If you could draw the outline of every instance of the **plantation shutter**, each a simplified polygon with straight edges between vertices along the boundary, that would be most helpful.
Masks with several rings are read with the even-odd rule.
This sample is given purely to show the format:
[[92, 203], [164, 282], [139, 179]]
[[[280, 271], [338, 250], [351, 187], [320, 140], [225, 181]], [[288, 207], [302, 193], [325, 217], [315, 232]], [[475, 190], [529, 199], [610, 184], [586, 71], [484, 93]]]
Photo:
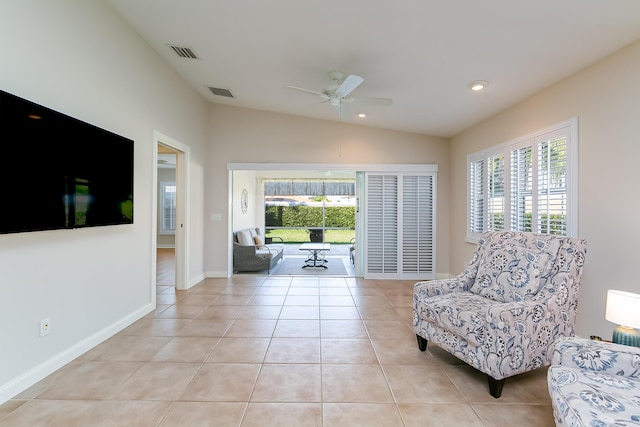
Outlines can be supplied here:
[[539, 232], [547, 234], [560, 235], [567, 235], [567, 139], [566, 134], [548, 139], [544, 138], [538, 143], [538, 214], [537, 219]]
[[368, 244], [367, 257], [367, 269], [369, 273], [385, 274], [398, 272], [398, 219], [397, 215], [398, 199], [398, 177], [394, 175], [369, 175], [367, 182], [367, 240]]
[[484, 201], [485, 165], [486, 161], [483, 157], [479, 159], [470, 159], [468, 163], [469, 167], [468, 173], [469, 177], [469, 187], [468, 192], [469, 196], [468, 205], [468, 234], [478, 236], [484, 231]]
[[527, 145], [511, 152], [511, 230], [515, 231], [528, 232], [532, 231], [533, 193], [533, 180], [534, 166], [532, 161], [533, 157], [533, 145]]
[[500, 231], [504, 230], [505, 200], [504, 174], [505, 172], [505, 158], [503, 153], [488, 157], [488, 176], [487, 219], [487, 223], [486, 230]]
[[162, 231], [166, 232], [175, 230], [176, 222], [176, 187], [175, 183], [162, 183]]
[[366, 245], [365, 278], [379, 278], [392, 277], [398, 279], [431, 279], [435, 277], [435, 174], [395, 173], [366, 173]]
[[477, 241], [484, 230], [507, 230], [567, 236], [577, 236], [577, 157], [577, 120], [571, 120], [561, 126], [468, 156], [468, 218], [467, 241]]
[[511, 152], [511, 230], [546, 234], [567, 235], [567, 132], [556, 132], [539, 136], [520, 142]]
[[402, 228], [402, 273], [432, 273], [434, 269], [434, 247], [433, 240], [434, 236], [433, 199], [433, 176], [403, 176]]

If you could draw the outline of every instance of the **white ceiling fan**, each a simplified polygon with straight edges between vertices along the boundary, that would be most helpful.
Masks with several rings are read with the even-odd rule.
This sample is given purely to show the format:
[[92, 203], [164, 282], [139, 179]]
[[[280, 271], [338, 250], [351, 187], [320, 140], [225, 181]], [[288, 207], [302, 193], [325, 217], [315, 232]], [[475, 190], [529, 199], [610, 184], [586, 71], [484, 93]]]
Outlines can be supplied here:
[[356, 89], [365, 80], [361, 77], [353, 74], [349, 75], [343, 80], [344, 74], [339, 71], [331, 71], [329, 74], [334, 83], [328, 86], [321, 92], [319, 92], [294, 86], [285, 86], [289, 88], [313, 94], [321, 98], [321, 103], [328, 103], [338, 111], [341, 119], [345, 119], [345, 110], [342, 109], [343, 104], [360, 103], [373, 105], [388, 106], [392, 104], [392, 99], [387, 98], [367, 97], [349, 97], [352, 91]]

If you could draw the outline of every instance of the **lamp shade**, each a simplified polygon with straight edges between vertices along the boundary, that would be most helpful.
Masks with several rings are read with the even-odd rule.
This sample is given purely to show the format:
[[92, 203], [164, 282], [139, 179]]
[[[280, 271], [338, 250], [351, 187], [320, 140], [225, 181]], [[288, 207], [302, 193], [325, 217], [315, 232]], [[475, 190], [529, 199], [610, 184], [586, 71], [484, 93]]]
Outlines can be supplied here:
[[640, 328], [640, 295], [638, 294], [616, 290], [608, 290], [607, 295], [606, 309], [605, 318], [609, 321], [624, 326], [634, 328]]

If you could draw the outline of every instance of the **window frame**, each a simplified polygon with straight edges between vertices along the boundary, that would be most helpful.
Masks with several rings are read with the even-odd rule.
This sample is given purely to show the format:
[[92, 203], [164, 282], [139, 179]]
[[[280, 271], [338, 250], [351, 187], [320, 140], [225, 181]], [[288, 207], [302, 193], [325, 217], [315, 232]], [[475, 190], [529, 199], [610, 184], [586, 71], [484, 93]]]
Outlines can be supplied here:
[[[489, 160], [503, 154], [504, 162], [503, 177], [504, 199], [503, 207], [504, 219], [504, 231], [512, 231], [513, 221], [511, 210], [514, 203], [512, 182], [512, 154], [517, 151], [532, 146], [532, 183], [531, 192], [537, 196], [533, 197], [532, 214], [535, 219], [541, 212], [537, 199], [541, 185], [538, 179], [538, 174], [541, 169], [539, 162], [538, 145], [562, 136], [566, 138], [566, 160], [565, 171], [566, 181], [565, 185], [566, 191], [566, 226], [565, 235], [569, 237], [578, 237], [578, 119], [575, 117], [568, 120], [538, 131], [468, 155], [467, 160], [467, 201], [466, 242], [477, 243], [482, 233], [488, 229], [487, 224], [489, 209]], [[533, 218], [533, 230], [539, 233], [536, 222]], [[477, 193], [478, 188], [482, 189], [482, 194]], [[482, 169], [478, 175], [478, 168]]]

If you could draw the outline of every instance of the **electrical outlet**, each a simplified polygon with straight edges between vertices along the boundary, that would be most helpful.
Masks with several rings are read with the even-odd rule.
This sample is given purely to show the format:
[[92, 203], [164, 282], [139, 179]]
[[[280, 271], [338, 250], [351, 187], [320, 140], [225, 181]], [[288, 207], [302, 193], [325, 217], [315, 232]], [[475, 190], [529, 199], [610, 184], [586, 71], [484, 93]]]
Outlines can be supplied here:
[[42, 337], [47, 335], [50, 333], [51, 323], [50, 318], [46, 318], [41, 320], [40, 325], [40, 336]]

